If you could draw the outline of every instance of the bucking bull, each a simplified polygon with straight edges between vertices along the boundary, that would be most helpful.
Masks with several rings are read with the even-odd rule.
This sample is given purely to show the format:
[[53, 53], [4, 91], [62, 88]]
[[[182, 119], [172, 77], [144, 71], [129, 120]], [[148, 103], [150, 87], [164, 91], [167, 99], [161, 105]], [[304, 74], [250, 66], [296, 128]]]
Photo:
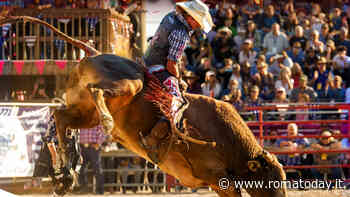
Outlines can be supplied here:
[[[151, 160], [147, 151], [141, 144], [140, 133], [146, 135], [151, 132], [168, 134], [159, 138], [159, 144], [157, 148], [161, 161], [158, 165], [165, 172], [175, 177], [185, 186], [193, 188], [205, 186], [209, 186], [221, 197], [228, 196], [235, 197], [242, 196], [241, 190], [245, 189], [252, 197], [287, 197], [286, 186], [276, 188], [272, 187], [271, 181], [285, 181], [285, 174], [282, 167], [275, 157], [263, 149], [257, 142], [254, 136], [243, 120], [232, 105], [204, 96], [184, 93], [184, 97], [188, 100], [189, 104], [183, 114], [184, 120], [184, 132], [179, 132], [174, 126], [154, 127], [162, 114], [167, 115], [167, 94], [160, 86], [156, 79], [147, 73], [145, 67], [133, 61], [111, 54], [102, 54], [93, 48], [82, 42], [69, 37], [50, 25], [38, 19], [29, 17], [7, 17], [1, 19], [0, 24], [21, 20], [39, 23], [51, 29], [66, 41], [84, 50], [89, 56], [82, 59], [72, 70], [66, 85], [66, 109], [55, 110], [55, 116], [60, 147], [64, 151], [66, 147], [64, 140], [66, 129], [91, 128], [101, 123], [101, 113], [108, 109], [113, 118], [114, 125], [110, 130], [114, 140], [146, 159]], [[238, 186], [238, 181], [262, 181], [263, 187], [249, 187], [245, 185]]]

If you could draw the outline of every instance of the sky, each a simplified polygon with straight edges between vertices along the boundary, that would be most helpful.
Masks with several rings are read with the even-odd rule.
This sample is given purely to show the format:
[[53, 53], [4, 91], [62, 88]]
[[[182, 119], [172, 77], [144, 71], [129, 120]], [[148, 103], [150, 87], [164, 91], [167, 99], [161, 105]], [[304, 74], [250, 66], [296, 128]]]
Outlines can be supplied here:
[[146, 13], [146, 24], [147, 24], [146, 28], [146, 32], [147, 38], [153, 36], [159, 25], [162, 18], [171, 11], [174, 10], [174, 5], [172, 0], [154, 0], [150, 1], [146, 1], [146, 3], [145, 7], [147, 12]]

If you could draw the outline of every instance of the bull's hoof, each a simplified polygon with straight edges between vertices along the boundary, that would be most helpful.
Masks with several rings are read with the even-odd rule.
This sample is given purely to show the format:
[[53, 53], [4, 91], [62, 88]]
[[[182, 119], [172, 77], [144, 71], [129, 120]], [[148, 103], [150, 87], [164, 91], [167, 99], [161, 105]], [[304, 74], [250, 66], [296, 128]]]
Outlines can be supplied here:
[[101, 121], [104, 131], [105, 134], [109, 135], [111, 134], [114, 127], [114, 121], [112, 117], [107, 115], [104, 115], [101, 117]]

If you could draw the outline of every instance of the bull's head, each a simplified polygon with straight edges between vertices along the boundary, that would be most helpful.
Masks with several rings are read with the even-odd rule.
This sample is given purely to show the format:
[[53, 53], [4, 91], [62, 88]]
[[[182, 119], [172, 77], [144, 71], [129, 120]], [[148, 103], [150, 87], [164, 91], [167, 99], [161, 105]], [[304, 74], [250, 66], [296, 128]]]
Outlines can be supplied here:
[[286, 187], [283, 181], [286, 180], [286, 176], [282, 166], [278, 161], [276, 157], [268, 152], [264, 151], [254, 159], [247, 162], [247, 167], [249, 171], [250, 176], [250, 181], [261, 181], [263, 184], [262, 188], [258, 188], [258, 186], [251, 188], [245, 188], [251, 196], [258, 197], [287, 197]]

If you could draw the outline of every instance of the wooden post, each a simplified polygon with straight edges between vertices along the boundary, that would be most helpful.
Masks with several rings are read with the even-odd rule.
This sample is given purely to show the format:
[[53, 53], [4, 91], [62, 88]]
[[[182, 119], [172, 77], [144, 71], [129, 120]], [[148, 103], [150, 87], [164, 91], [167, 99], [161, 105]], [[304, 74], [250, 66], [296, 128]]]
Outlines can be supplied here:
[[144, 54], [147, 48], [147, 44], [146, 29], [146, 18], [145, 1], [143, 0], [141, 0], [141, 11], [140, 15], [141, 35], [140, 42], [141, 40], [141, 50], [143, 54]]

